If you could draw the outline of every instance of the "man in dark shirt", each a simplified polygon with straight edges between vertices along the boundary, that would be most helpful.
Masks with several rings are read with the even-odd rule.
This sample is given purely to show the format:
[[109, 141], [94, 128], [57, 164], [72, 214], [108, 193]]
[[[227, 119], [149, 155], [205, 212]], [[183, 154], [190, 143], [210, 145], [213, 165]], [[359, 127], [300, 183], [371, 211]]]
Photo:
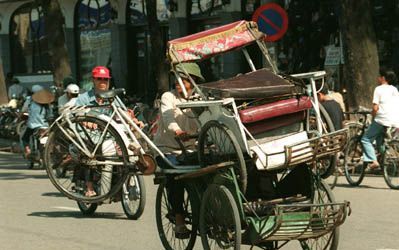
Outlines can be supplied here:
[[332, 99], [327, 97], [328, 93], [328, 89], [326, 85], [324, 85], [324, 87], [318, 93], [318, 99], [321, 104], [325, 109], [330, 117], [336, 131], [337, 130], [342, 129], [343, 116], [343, 112], [339, 103]]

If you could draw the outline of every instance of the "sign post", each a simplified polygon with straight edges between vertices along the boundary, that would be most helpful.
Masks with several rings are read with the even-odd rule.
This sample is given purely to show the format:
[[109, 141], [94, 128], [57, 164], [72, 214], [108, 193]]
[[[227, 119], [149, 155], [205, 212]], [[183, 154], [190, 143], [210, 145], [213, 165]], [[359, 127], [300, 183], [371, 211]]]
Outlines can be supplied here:
[[253, 15], [252, 20], [258, 24], [258, 29], [262, 32], [266, 34], [265, 41], [269, 42], [273, 42], [281, 39], [286, 32], [288, 28], [288, 16], [286, 12], [282, 7], [275, 3], [269, 3], [261, 6], [255, 11]]

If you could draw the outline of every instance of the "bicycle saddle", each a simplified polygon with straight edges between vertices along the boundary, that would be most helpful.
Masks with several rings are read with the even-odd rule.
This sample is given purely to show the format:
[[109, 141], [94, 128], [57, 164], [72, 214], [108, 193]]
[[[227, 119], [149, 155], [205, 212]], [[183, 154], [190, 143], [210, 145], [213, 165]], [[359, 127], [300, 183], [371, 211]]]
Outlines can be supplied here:
[[126, 92], [124, 88], [120, 88], [116, 89], [113, 89], [111, 90], [98, 93], [96, 93], [96, 96], [100, 98], [107, 99], [111, 99], [116, 97], [114, 96], [121, 95], [119, 94], [125, 95]]

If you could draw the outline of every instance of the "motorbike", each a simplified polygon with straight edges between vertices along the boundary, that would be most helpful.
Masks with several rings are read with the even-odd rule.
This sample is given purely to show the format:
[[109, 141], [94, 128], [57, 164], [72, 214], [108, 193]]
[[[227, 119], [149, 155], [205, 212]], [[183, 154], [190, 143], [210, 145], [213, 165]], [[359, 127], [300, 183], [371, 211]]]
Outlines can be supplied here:
[[[145, 185], [144, 180], [142, 175], [130, 174], [126, 179], [119, 192], [118, 192], [112, 197], [102, 202], [98, 203], [85, 203], [77, 200], [77, 204], [80, 210], [83, 215], [90, 216], [94, 214], [97, 209], [99, 205], [108, 204], [120, 201], [124, 212], [128, 219], [137, 220], [142, 214], [144, 210], [146, 198]], [[84, 190], [84, 183], [81, 179], [77, 188], [81, 188], [82, 193]], [[97, 187], [97, 185], [93, 185], [97, 193], [100, 191]], [[94, 177], [96, 182], [102, 179]]]
[[48, 135], [47, 137], [46, 132], [47, 128], [40, 128], [35, 130], [33, 134], [30, 136], [29, 143], [30, 148], [31, 152], [26, 158], [29, 162], [29, 169], [33, 169], [35, 166], [35, 164], [37, 164], [39, 169], [44, 168], [43, 161], [43, 153], [45, 145], [47, 141]]

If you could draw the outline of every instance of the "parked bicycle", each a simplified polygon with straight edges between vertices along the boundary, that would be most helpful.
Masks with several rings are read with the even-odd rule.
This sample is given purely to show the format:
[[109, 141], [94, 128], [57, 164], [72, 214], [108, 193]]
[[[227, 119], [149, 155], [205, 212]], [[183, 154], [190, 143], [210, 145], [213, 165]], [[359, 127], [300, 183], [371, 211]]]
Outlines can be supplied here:
[[[334, 189], [338, 182], [339, 177], [344, 175], [344, 157], [345, 149], [339, 153], [337, 157], [336, 166], [333, 173], [328, 177], [325, 179], [327, 184], [329, 185], [331, 189]], [[347, 120], [343, 122], [343, 127], [347, 129], [348, 129], [348, 141], [352, 138], [356, 137], [356, 136], [360, 135], [362, 127], [362, 119], [357, 119], [359, 120]], [[348, 115], [352, 112], [344, 112], [345, 115]]]
[[[367, 163], [363, 161], [363, 151], [361, 139], [368, 127], [368, 116], [372, 113], [369, 111], [356, 111], [348, 113], [352, 114], [364, 116], [361, 120], [362, 126], [359, 133], [350, 140], [345, 150], [344, 163], [345, 176], [349, 184], [353, 186], [359, 186], [366, 174]], [[399, 189], [399, 170], [398, 166], [399, 162], [399, 139], [394, 136], [396, 128], [386, 128], [382, 148], [382, 152], [378, 152], [377, 157], [383, 172], [384, 179], [388, 186], [393, 189]]]

